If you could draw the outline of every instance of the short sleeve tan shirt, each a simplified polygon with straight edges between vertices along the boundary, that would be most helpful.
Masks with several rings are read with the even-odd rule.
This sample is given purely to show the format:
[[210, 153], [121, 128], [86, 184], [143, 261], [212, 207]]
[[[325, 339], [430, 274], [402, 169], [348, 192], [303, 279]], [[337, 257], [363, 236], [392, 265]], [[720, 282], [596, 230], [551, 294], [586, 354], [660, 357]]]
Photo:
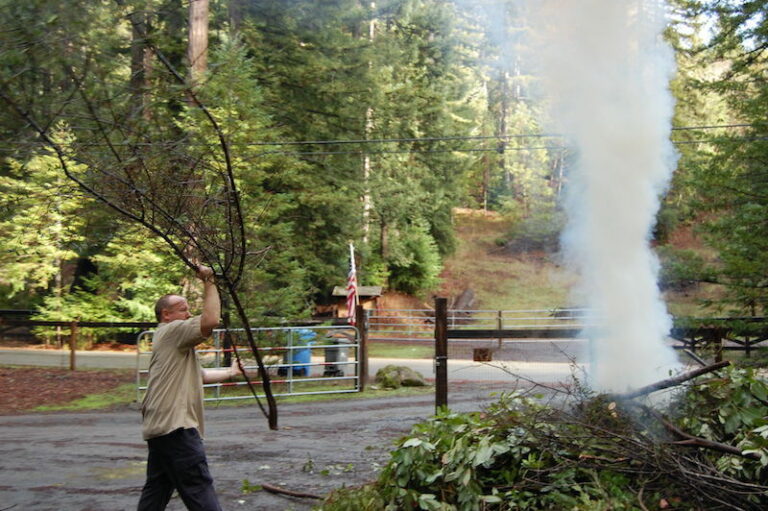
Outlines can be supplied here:
[[194, 347], [204, 340], [200, 328], [200, 315], [186, 320], [177, 320], [170, 323], [160, 323], [153, 336], [147, 390], [142, 403], [143, 426], [142, 433], [144, 440], [167, 434], [179, 428], [197, 428], [202, 437], [204, 433], [202, 371]]

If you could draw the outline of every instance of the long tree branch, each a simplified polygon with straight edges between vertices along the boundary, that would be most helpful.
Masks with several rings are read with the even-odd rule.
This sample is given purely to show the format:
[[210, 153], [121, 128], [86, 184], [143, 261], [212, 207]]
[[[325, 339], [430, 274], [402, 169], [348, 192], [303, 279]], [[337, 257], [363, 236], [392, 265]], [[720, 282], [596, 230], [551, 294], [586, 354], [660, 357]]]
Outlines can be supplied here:
[[[191, 87], [185, 87], [185, 91], [195, 104], [208, 119], [217, 137], [224, 156], [226, 172], [229, 178], [226, 183], [228, 194], [235, 208], [239, 233], [240, 249], [237, 253], [243, 254], [247, 251], [245, 229], [239, 195], [237, 193], [229, 145], [223, 131], [214, 116], [202, 102]], [[151, 40], [143, 27], [136, 23], [133, 19], [129, 18], [135, 29], [144, 39], [145, 43], [163, 65], [180, 84], [186, 85], [187, 81], [156, 46]], [[242, 276], [244, 271], [245, 258], [240, 256], [232, 283], [237, 284]], [[229, 268], [224, 269], [229, 273]], [[232, 225], [230, 222], [230, 230]]]
[[627, 393], [615, 395], [620, 399], [630, 399], [642, 396], [661, 390], [675, 386], [701, 375], [724, 368], [730, 365], [730, 361], [723, 361], [704, 367], [699, 368], [672, 378], [666, 379], [646, 386]]
[[[269, 427], [274, 430], [278, 429], [277, 405], [271, 390], [271, 380], [262, 359], [260, 351], [257, 346], [253, 337], [253, 332], [250, 326], [250, 322], [242, 304], [236, 291], [236, 284], [231, 282], [225, 274], [224, 278], [227, 288], [228, 293], [241, 319], [248, 344], [259, 368], [263, 386], [269, 409], [267, 416]], [[243, 374], [248, 385], [257, 400], [256, 392], [247, 374]]]
[[294, 497], [302, 498], [319, 499], [324, 498], [315, 494], [290, 490], [271, 485], [266, 483], [262, 483], [261, 485], [264, 490], [271, 493], [282, 494]]
[[646, 406], [641, 407], [653, 416], [670, 432], [682, 439], [671, 443], [675, 445], [706, 448], [707, 449], [751, 459], [760, 459], [760, 455], [756, 453], [746, 453], [736, 447], [726, 444], [694, 436], [682, 430], [667, 420], [658, 412]]
[[56, 154], [65, 175], [89, 194], [127, 218], [132, 220], [146, 227], [156, 234], [169, 244], [173, 250], [190, 269], [195, 270], [197, 265], [187, 258], [180, 247], [168, 236], [154, 225], [145, 221], [130, 211], [123, 208], [87, 184], [70, 170], [64, 151], [59, 144], [54, 141], [42, 127], [7, 94], [4, 87], [0, 87], [0, 97], [19, 115], [26, 120], [35, 131], [37, 131], [46, 144], [50, 146]]

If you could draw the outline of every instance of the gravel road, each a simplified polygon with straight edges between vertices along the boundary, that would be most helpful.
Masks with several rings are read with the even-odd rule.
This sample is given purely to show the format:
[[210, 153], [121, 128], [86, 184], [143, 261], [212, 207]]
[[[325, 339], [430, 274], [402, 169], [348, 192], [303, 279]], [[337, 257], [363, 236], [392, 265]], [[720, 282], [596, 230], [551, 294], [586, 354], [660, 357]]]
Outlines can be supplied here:
[[[434, 413], [434, 395], [423, 396], [338, 400], [322, 402], [285, 404], [280, 406], [280, 430], [271, 432], [256, 406], [207, 408], [206, 445], [211, 469], [224, 510], [310, 510], [317, 501], [270, 494], [263, 491], [243, 492], [245, 479], [254, 485], [267, 483], [293, 490], [321, 495], [344, 485], [357, 485], [375, 478], [377, 468], [385, 463], [394, 441], [410, 430], [411, 426]], [[135, 509], [145, 472], [146, 447], [140, 436], [140, 416], [137, 410], [125, 408], [108, 412], [31, 414], [0, 417], [0, 509], [47, 511], [114, 511]], [[499, 384], [451, 383], [449, 405], [455, 411], [477, 410], [490, 401], [489, 392], [501, 390]], [[182, 502], [174, 496], [168, 510], [184, 510]]]

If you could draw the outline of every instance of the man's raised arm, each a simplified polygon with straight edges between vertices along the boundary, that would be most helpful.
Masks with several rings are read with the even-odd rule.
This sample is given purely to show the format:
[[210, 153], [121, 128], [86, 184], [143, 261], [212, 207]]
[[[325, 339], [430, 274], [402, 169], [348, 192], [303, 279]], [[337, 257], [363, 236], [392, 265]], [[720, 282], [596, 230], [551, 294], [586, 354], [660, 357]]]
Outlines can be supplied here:
[[210, 336], [215, 328], [219, 325], [221, 310], [220, 298], [214, 280], [214, 273], [211, 267], [199, 265], [197, 275], [202, 281], [204, 286], [203, 293], [203, 304], [200, 324], [202, 335], [206, 337]]

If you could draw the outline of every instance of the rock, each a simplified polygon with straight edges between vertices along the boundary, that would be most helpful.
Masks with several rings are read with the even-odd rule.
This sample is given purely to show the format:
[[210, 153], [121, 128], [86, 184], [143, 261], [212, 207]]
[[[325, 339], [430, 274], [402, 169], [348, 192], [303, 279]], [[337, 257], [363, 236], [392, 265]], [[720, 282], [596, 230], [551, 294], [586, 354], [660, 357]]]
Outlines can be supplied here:
[[402, 386], [408, 387], [421, 386], [426, 386], [427, 384], [422, 375], [413, 369], [403, 366], [387, 365], [376, 372], [375, 382], [385, 388], [398, 388]]

